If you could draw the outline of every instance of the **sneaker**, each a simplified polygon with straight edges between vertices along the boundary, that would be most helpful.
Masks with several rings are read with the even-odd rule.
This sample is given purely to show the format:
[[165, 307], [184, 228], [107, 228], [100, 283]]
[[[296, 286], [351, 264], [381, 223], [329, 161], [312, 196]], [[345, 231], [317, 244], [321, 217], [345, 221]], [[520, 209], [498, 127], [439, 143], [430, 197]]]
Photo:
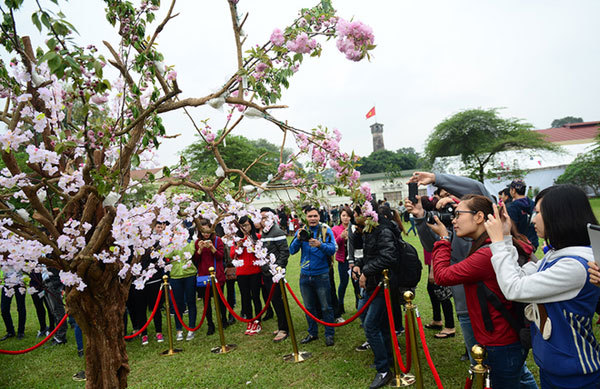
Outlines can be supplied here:
[[251, 335], [253, 324], [252, 322], [248, 322], [247, 325], [247, 327], [244, 333], [244, 335]]
[[260, 321], [256, 320], [255, 321], [251, 323], [250, 334], [248, 335], [255, 335], [259, 333], [262, 329], [262, 327]]
[[164, 342], [164, 339], [162, 333], [157, 333], [156, 335], [156, 339], [158, 343], [160, 343]]
[[38, 331], [36, 337], [39, 338], [46, 338], [44, 337], [48, 336], [49, 332], [47, 329], [43, 329], [43, 330]]
[[54, 346], [63, 345], [67, 343], [66, 339], [64, 340], [59, 340], [58, 338], [54, 337], [53, 338], [51, 342], [50, 341], [50, 346]]
[[387, 371], [389, 372], [381, 373], [377, 373], [374, 379], [369, 388], [370, 389], [374, 389], [382, 387], [387, 385], [387, 383], [391, 380], [392, 376], [391, 372]]
[[195, 333], [193, 331], [189, 331], [186, 337], [186, 341], [190, 341], [195, 338]]
[[72, 376], [72, 379], [75, 381], [86, 381], [86, 378], [85, 371], [82, 370]]
[[176, 341], [182, 341], [183, 339], [183, 331], [177, 331], [176, 336]]
[[141, 342], [142, 346], [145, 346], [149, 344], [148, 337], [149, 336], [145, 335], [143, 337], [142, 335], [142, 340]]
[[337, 323], [342, 323], [346, 320], [344, 318], [340, 316], [341, 317], [336, 318], [335, 321]]
[[82, 349], [80, 350], [78, 350], [78, 357], [83, 357], [84, 355], [84, 350]]
[[365, 342], [361, 345], [356, 347], [355, 350], [360, 352], [369, 350], [371, 348], [369, 343], [367, 342]]

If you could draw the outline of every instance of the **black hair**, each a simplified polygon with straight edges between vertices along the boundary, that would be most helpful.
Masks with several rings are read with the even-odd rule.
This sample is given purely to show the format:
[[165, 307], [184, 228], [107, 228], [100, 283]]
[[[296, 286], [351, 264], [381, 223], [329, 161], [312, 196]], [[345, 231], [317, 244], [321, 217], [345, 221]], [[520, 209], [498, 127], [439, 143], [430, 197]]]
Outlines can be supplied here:
[[510, 188], [508, 187], [499, 191], [498, 194], [499, 196], [503, 196], [503, 195], [508, 197], [508, 200], [504, 202], [506, 203], [510, 203], [508, 202], [512, 201], [512, 197], [510, 193]]
[[354, 220], [354, 216], [352, 210], [348, 207], [342, 207], [339, 212], [340, 214], [340, 220], [339, 224], [341, 225], [342, 224], [341, 217], [341, 213], [345, 211], [350, 218], [350, 224], [355, 224]]
[[509, 186], [509, 188], [511, 188], [515, 190], [518, 195], [525, 195], [527, 188], [527, 186], [524, 181], [520, 180], [514, 180]]
[[237, 235], [242, 238], [245, 236], [245, 231], [242, 230], [243, 226], [246, 222], [250, 223], [251, 228], [249, 236], [252, 240], [257, 241], [258, 239], [256, 228], [254, 222], [246, 215], [240, 218], [238, 222], [239, 224], [240, 229], [238, 230]]
[[277, 213], [271, 208], [269, 207], [262, 207], [260, 210], [261, 214], [263, 212], [269, 212], [275, 214]]
[[385, 218], [389, 221], [393, 221], [394, 217], [392, 211], [390, 207], [382, 204], [383, 205], [379, 205], [376, 211], [378, 215], [379, 219]]
[[[489, 216], [494, 214], [493, 205], [492, 201], [486, 196], [471, 194], [467, 194], [461, 198], [461, 202], [465, 204], [469, 210], [483, 213], [485, 221]], [[480, 236], [473, 240], [470, 251], [467, 256], [471, 255], [476, 251], [485, 245], [486, 240], [490, 237], [485, 230]], [[512, 232], [517, 234], [512, 237], [513, 245], [521, 255], [527, 255], [520, 242], [525, 242], [530, 244], [526, 237], [520, 234], [516, 230]]]
[[311, 211], [317, 211], [320, 215], [319, 209], [312, 205], [307, 205], [303, 207], [304, 214], [305, 213], [306, 214]]
[[587, 229], [587, 223], [598, 224], [598, 221], [592, 209], [588, 198], [584, 191], [573, 185], [556, 185], [545, 189], [536, 196], [536, 203], [543, 198], [540, 207], [545, 233], [545, 238], [555, 250], [559, 250], [566, 247], [575, 246], [590, 246], [590, 241]]

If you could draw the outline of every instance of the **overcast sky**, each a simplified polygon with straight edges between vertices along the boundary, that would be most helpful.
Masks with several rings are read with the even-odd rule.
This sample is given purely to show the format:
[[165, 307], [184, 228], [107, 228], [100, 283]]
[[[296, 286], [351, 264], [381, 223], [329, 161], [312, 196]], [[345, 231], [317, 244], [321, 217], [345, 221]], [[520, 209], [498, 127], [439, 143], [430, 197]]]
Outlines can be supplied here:
[[[281, 100], [291, 108], [274, 112], [274, 116], [299, 128], [310, 129], [320, 124], [340, 130], [343, 135], [342, 148], [364, 156], [372, 152], [372, 144], [369, 126], [373, 119], [365, 120], [365, 115], [375, 104], [378, 122], [383, 123], [385, 146], [392, 151], [404, 146], [422, 150], [427, 136], [442, 120], [463, 109], [501, 107], [503, 116], [521, 118], [539, 128], [548, 128], [552, 120], [566, 116], [580, 116], [586, 121], [600, 120], [600, 79], [597, 74], [600, 58], [599, 24], [600, 2], [596, 0], [407, 1], [403, 0], [385, 1], [334, 0], [333, 4], [342, 18], [360, 20], [373, 28], [377, 47], [372, 53], [372, 61], [350, 62], [338, 51], [333, 41], [325, 42], [322, 58], [307, 58]], [[167, 25], [158, 42], [166, 64], [175, 66], [184, 97], [205, 95], [217, 88], [236, 70], [235, 49], [227, 1], [180, 1], [175, 6], [180, 15]], [[249, 36], [246, 46], [267, 41], [274, 27], [283, 28], [295, 18], [300, 8], [313, 6], [318, 1], [290, 0], [241, 0], [238, 5], [239, 12], [251, 12], [244, 28]], [[117, 32], [105, 21], [102, 1], [73, 0], [62, 4], [63, 10], [80, 32], [79, 43], [92, 43], [106, 53], [101, 41], [106, 40], [117, 46]], [[171, 164], [178, 160], [177, 153], [194, 140], [195, 130], [182, 113], [172, 113], [165, 116], [168, 134], [182, 133], [179, 138], [165, 141], [159, 151], [162, 163]], [[236, 133], [253, 138], [263, 137], [277, 144], [281, 139], [280, 129], [267, 122], [246, 120], [246, 124]], [[210, 118], [212, 127], [217, 129], [224, 124], [224, 115], [207, 106], [191, 110], [196, 119]], [[28, 20], [33, 0], [28, 0], [22, 18], [21, 34], [40, 35]], [[161, 20], [170, 2], [163, 0], [157, 19]]]

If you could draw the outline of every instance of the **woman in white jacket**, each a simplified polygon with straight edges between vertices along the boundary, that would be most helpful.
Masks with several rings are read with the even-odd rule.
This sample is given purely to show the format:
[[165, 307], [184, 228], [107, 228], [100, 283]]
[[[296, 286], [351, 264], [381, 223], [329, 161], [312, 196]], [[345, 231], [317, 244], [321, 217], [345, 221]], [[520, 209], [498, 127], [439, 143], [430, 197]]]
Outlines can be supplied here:
[[543, 190], [536, 198], [534, 224], [539, 238], [545, 239], [548, 245], [544, 258], [536, 263], [530, 262], [520, 267], [517, 262], [518, 256], [509, 234], [511, 222], [504, 208], [501, 216], [497, 208], [485, 225], [492, 242], [492, 262], [499, 285], [507, 299], [531, 304], [525, 310], [526, 317], [532, 321], [531, 330], [534, 359], [540, 368], [541, 388], [600, 388], [600, 348], [592, 331], [592, 319], [600, 294], [600, 289], [593, 285], [588, 278], [588, 261], [594, 260], [586, 227], [587, 223], [598, 224], [588, 199], [582, 189], [569, 185], [556, 185]]

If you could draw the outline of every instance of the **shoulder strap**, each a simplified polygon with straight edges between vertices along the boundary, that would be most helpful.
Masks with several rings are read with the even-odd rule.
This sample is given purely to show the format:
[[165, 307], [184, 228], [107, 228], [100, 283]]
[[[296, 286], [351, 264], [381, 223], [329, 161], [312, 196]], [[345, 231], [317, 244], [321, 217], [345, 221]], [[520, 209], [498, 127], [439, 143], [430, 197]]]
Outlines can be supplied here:
[[328, 236], [327, 231], [328, 227], [324, 224], [321, 224], [321, 237], [323, 242], [326, 243], [328, 239]]
[[497, 310], [515, 331], [519, 334], [521, 327], [515, 318], [502, 303], [496, 294], [489, 289], [481, 280], [477, 284], [477, 295], [479, 302], [485, 327], [488, 332], [492, 332], [494, 328], [487, 304], [488, 302]]
[[[216, 263], [216, 255], [213, 254], [213, 258], [215, 273], [215, 275], [217, 270]], [[218, 240], [218, 236], [215, 235], [215, 241], [214, 245], [216, 251], [217, 248]]]

